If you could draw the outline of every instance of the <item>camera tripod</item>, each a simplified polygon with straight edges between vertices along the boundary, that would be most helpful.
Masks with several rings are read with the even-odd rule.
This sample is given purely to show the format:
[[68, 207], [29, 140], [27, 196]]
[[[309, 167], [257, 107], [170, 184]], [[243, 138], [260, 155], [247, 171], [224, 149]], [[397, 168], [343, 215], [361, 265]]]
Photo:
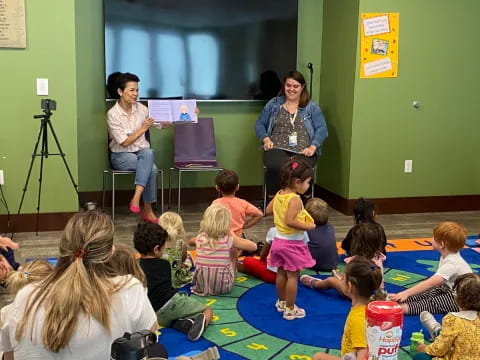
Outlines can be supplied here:
[[[33, 166], [36, 158], [40, 156], [39, 184], [37, 201], [36, 228], [36, 233], [38, 236], [39, 220], [43, 174], [44, 159], [50, 156], [61, 156], [75, 191], [78, 198], [78, 187], [75, 182], [58, 139], [50, 120], [52, 114], [51, 109], [55, 109], [56, 103], [52, 100], [42, 100], [42, 107], [44, 114], [40, 115], [34, 115], [33, 119], [41, 119], [40, 127], [37, 139], [35, 144], [24, 187], [23, 192], [17, 214], [16, 220], [18, 221], [29, 182]], [[58, 149], [58, 153], [49, 153], [48, 142], [48, 129], [49, 127]], [[38, 149], [40, 142], [41, 139], [41, 152], [38, 154]], [[15, 225], [14, 225], [11, 238], [13, 239], [13, 236], [15, 232]]]

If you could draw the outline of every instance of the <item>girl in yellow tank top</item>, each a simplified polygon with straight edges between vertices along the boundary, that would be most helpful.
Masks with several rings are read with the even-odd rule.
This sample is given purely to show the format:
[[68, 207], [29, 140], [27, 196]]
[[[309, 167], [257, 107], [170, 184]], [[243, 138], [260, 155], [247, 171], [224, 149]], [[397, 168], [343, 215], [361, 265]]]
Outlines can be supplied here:
[[305, 310], [295, 306], [298, 278], [301, 270], [315, 265], [315, 261], [311, 255], [305, 240], [305, 230], [314, 230], [315, 226], [313, 219], [304, 208], [299, 194], [304, 194], [309, 187], [314, 172], [305, 162], [297, 158], [293, 158], [286, 162], [282, 170], [281, 189], [267, 207], [266, 214], [273, 214], [277, 233], [273, 241], [267, 262], [269, 266], [277, 267], [276, 284], [278, 299], [275, 305], [278, 311], [283, 313], [283, 319], [290, 320], [306, 317]]
[[290, 235], [302, 233], [306, 230], [302, 230], [286, 225], [285, 219], [288, 209], [290, 203], [292, 199], [295, 199], [294, 202], [300, 201], [301, 209], [296, 216], [294, 220], [299, 222], [300, 224], [309, 225], [314, 224], [314, 221], [310, 214], [304, 208], [300, 197], [297, 193], [293, 192], [281, 193], [284, 191], [282, 190], [274, 197], [273, 206], [274, 222], [275, 226], [280, 234]]

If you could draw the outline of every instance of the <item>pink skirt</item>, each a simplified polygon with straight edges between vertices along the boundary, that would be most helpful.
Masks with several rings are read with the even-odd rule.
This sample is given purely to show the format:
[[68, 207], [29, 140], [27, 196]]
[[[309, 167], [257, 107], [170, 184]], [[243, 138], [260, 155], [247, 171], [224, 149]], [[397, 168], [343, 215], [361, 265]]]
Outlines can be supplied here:
[[295, 240], [288, 240], [275, 237], [273, 241], [269, 256], [267, 260], [268, 265], [280, 268], [287, 271], [299, 271], [314, 266], [316, 262], [312, 257], [307, 245], [303, 241]]

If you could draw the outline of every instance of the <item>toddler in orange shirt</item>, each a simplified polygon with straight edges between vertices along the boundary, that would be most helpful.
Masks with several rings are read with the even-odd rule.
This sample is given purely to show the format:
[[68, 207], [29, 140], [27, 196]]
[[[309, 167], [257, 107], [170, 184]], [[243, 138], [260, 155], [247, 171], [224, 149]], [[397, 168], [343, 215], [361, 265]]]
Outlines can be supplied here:
[[215, 182], [217, 191], [221, 193], [222, 197], [213, 201], [212, 204], [222, 204], [230, 210], [231, 214], [231, 232], [239, 237], [243, 237], [243, 230], [254, 226], [263, 216], [263, 212], [247, 201], [243, 199], [236, 197], [236, 193], [239, 189], [239, 180], [238, 176], [234, 171], [225, 169], [216, 176]]

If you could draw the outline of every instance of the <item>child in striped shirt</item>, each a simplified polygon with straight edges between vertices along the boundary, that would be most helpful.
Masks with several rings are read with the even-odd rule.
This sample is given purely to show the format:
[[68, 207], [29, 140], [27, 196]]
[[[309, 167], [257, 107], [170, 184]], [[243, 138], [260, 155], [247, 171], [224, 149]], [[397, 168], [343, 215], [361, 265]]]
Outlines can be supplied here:
[[250, 251], [255, 251], [257, 247], [253, 241], [248, 240], [238, 237], [230, 231], [231, 223], [231, 213], [224, 205], [218, 204], [214, 204], [207, 208], [200, 223], [200, 232], [197, 236], [195, 241], [196, 245], [196, 266], [193, 281], [192, 292], [201, 296], [228, 294], [234, 285], [235, 268], [231, 256], [231, 250], [233, 247], [241, 250]]

